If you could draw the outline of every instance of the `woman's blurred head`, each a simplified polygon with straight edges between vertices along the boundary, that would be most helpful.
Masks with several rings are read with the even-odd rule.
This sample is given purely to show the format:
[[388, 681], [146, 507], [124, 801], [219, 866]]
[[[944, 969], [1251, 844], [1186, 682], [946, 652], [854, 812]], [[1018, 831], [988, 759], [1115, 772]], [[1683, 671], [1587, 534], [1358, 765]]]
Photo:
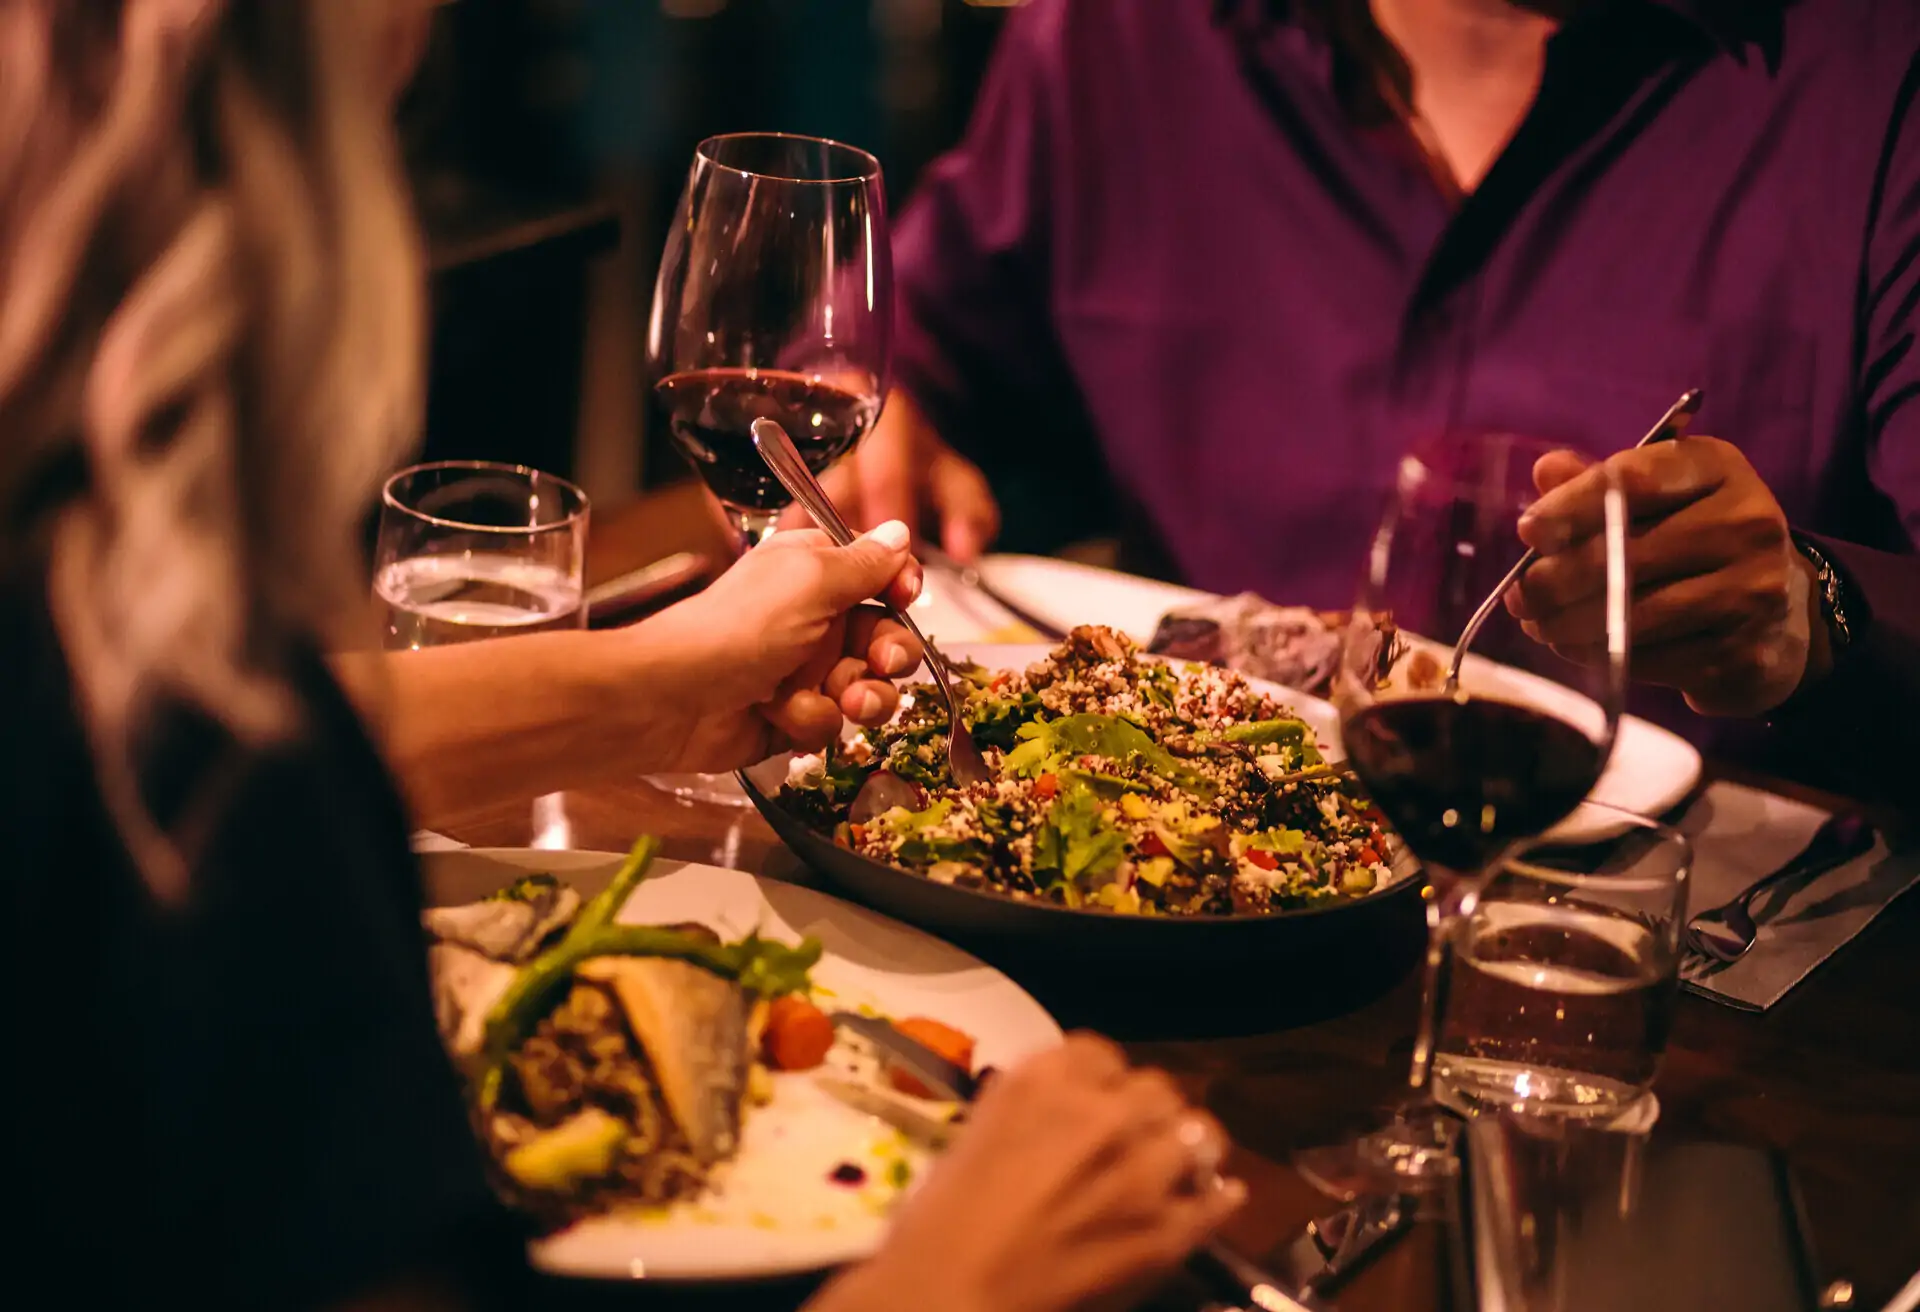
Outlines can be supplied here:
[[135, 767], [148, 711], [174, 701], [209, 715], [243, 745], [267, 743], [293, 725], [278, 666], [289, 640], [323, 635], [361, 593], [355, 535], [380, 480], [414, 438], [421, 406], [422, 270], [389, 128], [397, 26], [417, 14], [420, 0], [0, 0], [0, 569], [42, 568], [109, 801], [150, 878], [180, 866], [140, 800]]

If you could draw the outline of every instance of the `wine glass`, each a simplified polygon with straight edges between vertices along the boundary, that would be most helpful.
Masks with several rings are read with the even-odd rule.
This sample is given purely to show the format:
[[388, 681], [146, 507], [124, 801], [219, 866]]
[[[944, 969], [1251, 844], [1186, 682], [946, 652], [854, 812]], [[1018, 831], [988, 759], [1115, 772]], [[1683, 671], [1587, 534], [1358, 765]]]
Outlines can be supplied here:
[[[374, 593], [385, 609], [383, 647], [392, 652], [522, 634], [584, 627], [583, 574], [589, 506], [585, 493], [568, 481], [524, 466], [475, 461], [444, 461], [409, 467], [391, 476], [383, 490], [375, 552]], [[536, 798], [534, 805], [535, 846], [568, 847], [568, 827], [559, 794]]]
[[[780, 422], [812, 470], [820, 473], [855, 446], [880, 414], [890, 357], [892, 318], [892, 264], [881, 166], [871, 154], [831, 140], [767, 132], [710, 137], [698, 146], [659, 269], [649, 328], [649, 358], [655, 395], [667, 418], [671, 437], [720, 504], [745, 551], [764, 541], [791, 498], [761, 458], [749, 431], [755, 418]], [[652, 781], [683, 797], [742, 805], [747, 797], [731, 776], [662, 776]]]
[[1295, 1157], [1300, 1171], [1330, 1194], [1349, 1197], [1364, 1191], [1424, 1192], [1452, 1172], [1455, 1121], [1430, 1098], [1438, 1016], [1448, 979], [1446, 947], [1451, 924], [1472, 911], [1484, 877], [1518, 843], [1549, 830], [1577, 807], [1597, 783], [1610, 754], [1626, 694], [1630, 587], [1626, 559], [1627, 516], [1620, 486], [1607, 467], [1599, 465], [1603, 512], [1596, 533], [1579, 547], [1597, 567], [1598, 586], [1585, 604], [1594, 641], [1581, 660], [1569, 659], [1530, 638], [1505, 606], [1495, 606], [1451, 695], [1445, 687], [1450, 651], [1479, 605], [1523, 554], [1517, 520], [1537, 499], [1532, 470], [1550, 446], [1504, 434], [1459, 434], [1437, 439], [1402, 457], [1392, 495], [1371, 548], [1336, 670], [1334, 695], [1347, 762], [1425, 872], [1429, 946], [1407, 1098], [1388, 1125], [1354, 1142], [1309, 1150]]

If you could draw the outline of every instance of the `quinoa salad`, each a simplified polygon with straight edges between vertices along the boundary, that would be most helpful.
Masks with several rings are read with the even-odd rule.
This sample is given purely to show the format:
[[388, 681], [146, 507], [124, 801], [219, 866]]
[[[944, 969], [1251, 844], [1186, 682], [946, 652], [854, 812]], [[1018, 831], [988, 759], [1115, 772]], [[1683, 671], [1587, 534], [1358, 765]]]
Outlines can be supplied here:
[[969, 789], [953, 785], [946, 768], [947, 718], [943, 699], [931, 683], [910, 687], [894, 720], [819, 754], [795, 758], [780, 796], [782, 805], [860, 854], [940, 882], [1072, 907], [1150, 916], [1259, 915], [1313, 907], [1369, 894], [1389, 880], [1389, 841], [1379, 814], [1347, 775], [1325, 763], [1309, 728], [1291, 709], [1227, 669], [1158, 661], [1109, 628], [1077, 628], [1048, 657], [1020, 672], [960, 668], [963, 713], [994, 777]]

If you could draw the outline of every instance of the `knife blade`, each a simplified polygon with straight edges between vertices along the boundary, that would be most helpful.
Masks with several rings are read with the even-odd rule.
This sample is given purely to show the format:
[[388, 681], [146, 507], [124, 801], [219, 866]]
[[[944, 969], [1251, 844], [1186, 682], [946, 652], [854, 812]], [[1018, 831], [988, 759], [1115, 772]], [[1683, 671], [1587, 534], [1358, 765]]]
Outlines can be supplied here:
[[[1262, 1312], [1327, 1312], [1308, 1289], [1291, 1292], [1282, 1278], [1215, 1241], [1208, 1241], [1189, 1258], [1188, 1269], [1218, 1295]], [[883, 1019], [845, 1011], [830, 1012], [832, 1023], [864, 1038], [933, 1091], [958, 1102], [972, 1102], [984, 1080], [935, 1053]]]
[[963, 564], [929, 542], [919, 549], [925, 563], [955, 578], [963, 588], [977, 592], [1045, 641], [1058, 641], [1066, 636], [1065, 631], [1052, 621], [1036, 614], [991, 584], [977, 567]]
[[952, 1101], [971, 1102], [978, 1093], [980, 1081], [972, 1072], [946, 1059], [899, 1030], [886, 1020], [846, 1011], [835, 1011], [829, 1015], [835, 1026], [858, 1034], [883, 1052], [891, 1062], [915, 1077], [929, 1089]]

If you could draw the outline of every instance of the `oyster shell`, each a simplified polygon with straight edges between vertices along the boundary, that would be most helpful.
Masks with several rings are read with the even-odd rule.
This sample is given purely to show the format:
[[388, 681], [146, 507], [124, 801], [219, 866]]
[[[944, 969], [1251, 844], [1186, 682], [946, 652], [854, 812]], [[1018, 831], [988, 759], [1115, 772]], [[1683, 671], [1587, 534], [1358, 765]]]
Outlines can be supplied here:
[[434, 944], [429, 948], [429, 970], [435, 1015], [444, 1042], [456, 1056], [465, 1057], [478, 1052], [482, 1043], [486, 1016], [517, 976], [518, 968], [461, 945], [443, 942]]
[[471, 903], [426, 909], [422, 916], [423, 925], [436, 940], [461, 945], [499, 961], [523, 963], [553, 932], [573, 920], [581, 905], [579, 893], [549, 876], [531, 876], [520, 880], [495, 896]]

